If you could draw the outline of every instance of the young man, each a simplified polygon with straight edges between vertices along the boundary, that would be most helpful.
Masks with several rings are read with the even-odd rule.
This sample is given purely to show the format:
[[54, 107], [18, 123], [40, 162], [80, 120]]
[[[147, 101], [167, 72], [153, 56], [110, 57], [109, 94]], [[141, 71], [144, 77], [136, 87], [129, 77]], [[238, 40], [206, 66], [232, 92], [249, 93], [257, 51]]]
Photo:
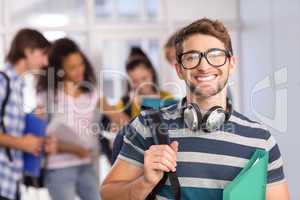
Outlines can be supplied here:
[[[153, 145], [153, 138], [146, 123], [147, 112], [143, 113], [133, 121], [128, 129], [121, 152], [114, 166], [101, 187], [101, 193], [104, 200], [122, 199], [135, 200], [143, 200], [159, 182], [163, 176], [164, 172], [176, 171], [181, 188], [181, 199], [192, 199], [221, 200], [224, 187], [235, 178], [258, 148], [267, 150], [269, 154], [268, 175], [267, 200], [289, 200], [288, 194], [287, 183], [284, 176], [282, 159], [278, 146], [268, 130], [258, 123], [250, 120], [234, 110], [230, 115], [230, 107], [227, 101], [227, 83], [235, 68], [236, 61], [233, 55], [230, 36], [222, 23], [205, 18], [196, 21], [179, 31], [176, 38], [176, 53], [177, 59], [176, 68], [178, 76], [186, 82], [187, 88], [186, 98], [177, 105], [166, 108], [161, 111], [164, 121], [169, 128], [170, 145]], [[207, 132], [202, 129], [190, 130], [183, 115], [186, 106], [192, 103], [197, 104], [202, 115], [215, 106], [221, 106], [230, 118], [223, 124], [222, 128], [215, 131]], [[157, 199], [173, 199], [173, 192], [168, 181], [156, 193]]]
[[[44, 140], [32, 134], [23, 135], [25, 124], [25, 115], [23, 109], [23, 93], [24, 81], [22, 77], [25, 73], [29, 73], [33, 70], [37, 70], [48, 64], [48, 57], [47, 52], [50, 46], [50, 44], [46, 38], [38, 31], [30, 29], [21, 29], [16, 35], [12, 42], [11, 47], [6, 58], [7, 63], [3, 71], [8, 77], [10, 86], [9, 88], [10, 92], [8, 100], [4, 110], [3, 125], [1, 122], [0, 133], [0, 200], [11, 200], [18, 199], [18, 185], [22, 179], [23, 171], [23, 163], [22, 152], [30, 153], [38, 156], [43, 149], [43, 145], [46, 153], [54, 152], [56, 148], [56, 143], [54, 139], [50, 137]], [[4, 100], [7, 95], [7, 86], [8, 82], [3, 74], [0, 74], [0, 112], [3, 112], [2, 107]]]

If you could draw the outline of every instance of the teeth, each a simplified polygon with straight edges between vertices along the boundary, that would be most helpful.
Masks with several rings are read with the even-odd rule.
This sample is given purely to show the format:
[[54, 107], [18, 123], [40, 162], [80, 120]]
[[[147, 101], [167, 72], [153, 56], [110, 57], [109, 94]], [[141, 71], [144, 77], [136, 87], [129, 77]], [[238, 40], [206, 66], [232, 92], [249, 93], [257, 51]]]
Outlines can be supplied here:
[[211, 76], [197, 77], [198, 82], [199, 81], [209, 81], [215, 78], [217, 76], [213, 75], [209, 75]]

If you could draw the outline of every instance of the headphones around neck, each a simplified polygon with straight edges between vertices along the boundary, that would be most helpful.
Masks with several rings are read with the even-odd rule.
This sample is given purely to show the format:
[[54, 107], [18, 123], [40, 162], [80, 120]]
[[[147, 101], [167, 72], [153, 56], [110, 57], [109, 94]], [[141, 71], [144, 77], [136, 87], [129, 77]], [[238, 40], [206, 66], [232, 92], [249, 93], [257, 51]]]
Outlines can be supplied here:
[[[203, 116], [201, 113], [201, 111], [199, 107], [196, 103], [190, 103], [187, 105], [182, 107], [182, 109], [184, 121], [186, 125], [190, 130], [195, 131], [203, 130], [205, 132], [210, 133], [208, 132], [213, 132], [220, 129], [223, 124], [228, 121], [231, 115], [232, 111], [232, 105], [231, 100], [227, 97], [226, 104], [226, 111], [220, 106], [214, 106], [207, 111]], [[182, 104], [183, 105], [185, 104], [186, 100], [186, 98], [184, 98]]]

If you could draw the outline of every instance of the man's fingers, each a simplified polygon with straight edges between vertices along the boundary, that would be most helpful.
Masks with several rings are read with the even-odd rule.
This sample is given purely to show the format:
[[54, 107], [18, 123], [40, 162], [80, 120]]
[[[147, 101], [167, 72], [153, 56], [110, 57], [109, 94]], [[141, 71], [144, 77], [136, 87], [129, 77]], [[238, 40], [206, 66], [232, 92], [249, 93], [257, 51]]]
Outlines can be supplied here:
[[178, 152], [179, 143], [177, 141], [173, 141], [170, 145], [172, 149], [176, 152]]
[[176, 158], [177, 154], [176, 156], [177, 152], [172, 149], [169, 145], [153, 145], [148, 149], [151, 151], [155, 152], [155, 154], [158, 154], [160, 152], [165, 152], [165, 151], [169, 153], [172, 156]]
[[152, 157], [150, 162], [153, 163], [160, 163], [167, 167], [169, 170], [170, 172], [170, 170], [175, 171], [176, 169], [176, 162], [175, 162], [171, 160], [166, 159], [165, 157], [159, 156], [154, 156], [156, 157]]
[[152, 168], [155, 170], [160, 170], [165, 172], [169, 172], [170, 171], [169, 168], [161, 163], [152, 163]]
[[172, 155], [167, 151], [163, 151], [165, 150], [153, 153], [153, 157], [159, 157], [164, 160], [168, 160], [170, 162], [174, 165], [176, 166], [177, 165], [176, 162], [176, 157]]
[[[154, 169], [166, 171], [176, 171], [177, 161], [176, 163], [177, 158], [176, 154], [178, 153], [174, 150], [177, 150], [178, 148], [178, 143], [176, 142], [171, 145], [173, 145], [172, 147], [169, 145], [152, 145], [145, 153], [146, 162], [148, 162], [151, 166], [153, 163], [157, 163], [154, 165], [153, 164]], [[157, 164], [158, 162], [160, 165]], [[163, 165], [164, 167], [160, 166]]]

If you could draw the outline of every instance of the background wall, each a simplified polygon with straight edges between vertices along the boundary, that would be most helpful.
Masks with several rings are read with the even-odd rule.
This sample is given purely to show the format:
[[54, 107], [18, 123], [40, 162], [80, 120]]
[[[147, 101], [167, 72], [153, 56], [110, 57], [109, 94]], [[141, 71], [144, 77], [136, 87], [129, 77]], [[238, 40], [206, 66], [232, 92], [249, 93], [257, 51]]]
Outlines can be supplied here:
[[300, 29], [299, 23], [300, 15], [300, 2], [297, 0], [292, 0], [288, 2], [281, 0], [270, 0], [258, 1], [260, 0], [248, 1], [244, 0], [240, 2], [240, 14], [242, 26], [240, 45], [241, 49], [240, 54], [240, 61], [241, 75], [240, 79], [242, 103], [242, 111], [248, 115], [253, 117], [265, 123], [271, 130], [280, 145], [285, 164], [285, 172], [289, 183], [290, 193], [293, 199], [300, 199], [300, 194], [297, 188], [297, 183], [300, 177], [297, 171], [300, 166], [300, 160], [298, 155], [299, 149], [299, 141], [300, 137], [298, 133], [299, 125], [298, 118], [300, 94], [299, 93], [299, 75]]

